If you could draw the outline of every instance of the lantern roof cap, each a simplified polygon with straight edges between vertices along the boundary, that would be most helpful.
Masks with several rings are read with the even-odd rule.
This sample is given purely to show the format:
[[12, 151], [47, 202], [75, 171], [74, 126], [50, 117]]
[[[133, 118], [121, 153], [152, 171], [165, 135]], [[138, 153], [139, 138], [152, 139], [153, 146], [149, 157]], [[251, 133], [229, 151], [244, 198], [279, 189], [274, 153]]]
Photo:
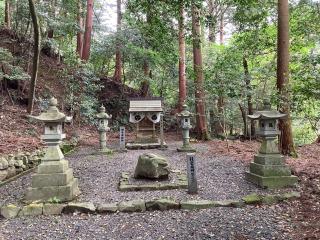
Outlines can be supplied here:
[[111, 119], [112, 116], [107, 114], [106, 111], [105, 107], [102, 105], [101, 106], [99, 109], [100, 110], [98, 114], [96, 114], [96, 118], [99, 119]]
[[182, 109], [182, 111], [176, 115], [179, 117], [190, 117], [194, 115], [195, 114], [191, 113], [188, 109], [188, 106], [185, 104], [183, 104]]
[[253, 115], [248, 115], [248, 118], [255, 120], [260, 119], [282, 119], [286, 117], [288, 115], [286, 114], [280, 113], [280, 112], [276, 110], [272, 110], [271, 107], [270, 101], [267, 99], [265, 99], [264, 102], [264, 106], [263, 110], [257, 111], [252, 114]]
[[39, 121], [46, 122], [53, 122], [60, 123], [72, 120], [66, 116], [64, 113], [60, 112], [58, 108], [57, 107], [57, 99], [53, 97], [49, 100], [49, 107], [47, 111], [46, 112], [42, 112], [39, 116], [29, 116], [32, 118]]

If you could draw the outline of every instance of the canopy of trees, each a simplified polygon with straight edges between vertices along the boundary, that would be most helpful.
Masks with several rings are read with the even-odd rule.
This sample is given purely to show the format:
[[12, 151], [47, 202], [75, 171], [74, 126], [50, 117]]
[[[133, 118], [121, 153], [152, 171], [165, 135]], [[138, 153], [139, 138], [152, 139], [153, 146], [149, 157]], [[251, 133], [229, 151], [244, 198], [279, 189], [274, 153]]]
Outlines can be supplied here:
[[[177, 113], [185, 100], [196, 114], [196, 130], [198, 138], [207, 139], [209, 135], [223, 137], [230, 135], [242, 135], [246, 138], [254, 138], [256, 134], [255, 125], [247, 120], [246, 115], [262, 107], [262, 103], [265, 98], [270, 99], [274, 107], [291, 116], [281, 124], [283, 153], [294, 154], [294, 144], [301, 144], [320, 140], [320, 41], [320, 1], [304, 0], [255, 1], [229, 0], [178, 0], [164, 1], [142, 0], [110, 1], [94, 0], [34, 0], [35, 11], [40, 27], [39, 38], [33, 29], [36, 23], [35, 16], [29, 9], [28, 1], [6, 0], [0, 3], [0, 23], [5, 27], [13, 30], [23, 38], [41, 39], [41, 48], [52, 56], [57, 57], [75, 71], [71, 74], [66, 71], [62, 73], [68, 95], [65, 102], [71, 110], [78, 109], [80, 113], [90, 119], [98, 99], [96, 93], [103, 84], [98, 78], [112, 78], [116, 81], [139, 90], [142, 96], [164, 96], [166, 107]], [[111, 15], [116, 20], [114, 26], [106, 18]]]

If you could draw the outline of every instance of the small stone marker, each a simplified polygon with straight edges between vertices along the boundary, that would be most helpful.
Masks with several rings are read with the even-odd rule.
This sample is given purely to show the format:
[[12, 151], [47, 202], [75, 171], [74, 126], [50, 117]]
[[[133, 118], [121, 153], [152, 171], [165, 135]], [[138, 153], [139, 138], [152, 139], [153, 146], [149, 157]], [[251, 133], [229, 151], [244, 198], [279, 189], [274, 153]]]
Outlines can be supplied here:
[[198, 192], [198, 187], [196, 175], [196, 167], [195, 154], [189, 153], [191, 154], [187, 154], [187, 168], [188, 186], [188, 193], [191, 194], [197, 194]]
[[163, 114], [160, 114], [160, 148], [161, 150], [165, 150], [166, 148], [164, 146], [164, 125], [163, 118]]
[[120, 150], [125, 150], [125, 127], [121, 126], [123, 127], [120, 127], [120, 141], [119, 139], [120, 143], [119, 141], [120, 146]]

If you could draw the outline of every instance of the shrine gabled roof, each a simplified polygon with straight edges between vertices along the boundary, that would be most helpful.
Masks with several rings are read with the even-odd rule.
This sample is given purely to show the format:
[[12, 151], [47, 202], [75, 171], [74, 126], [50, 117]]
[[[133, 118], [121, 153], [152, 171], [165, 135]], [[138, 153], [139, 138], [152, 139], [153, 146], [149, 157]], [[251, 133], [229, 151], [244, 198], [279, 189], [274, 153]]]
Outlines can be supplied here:
[[267, 110], [263, 111], [257, 111], [253, 114], [252, 115], [248, 115], [248, 118], [255, 120], [256, 119], [281, 119], [286, 117], [287, 115], [288, 114], [283, 114], [275, 110]]
[[161, 112], [163, 111], [162, 104], [162, 100], [160, 99], [143, 99], [133, 100], [134, 99], [130, 100], [129, 112]]

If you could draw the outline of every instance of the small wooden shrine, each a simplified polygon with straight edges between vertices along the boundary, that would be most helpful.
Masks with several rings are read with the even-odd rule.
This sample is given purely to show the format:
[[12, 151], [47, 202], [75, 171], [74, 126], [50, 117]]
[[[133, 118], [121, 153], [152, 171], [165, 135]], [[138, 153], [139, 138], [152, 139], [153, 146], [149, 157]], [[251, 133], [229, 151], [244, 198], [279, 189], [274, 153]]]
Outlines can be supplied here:
[[130, 117], [129, 122], [136, 124], [136, 137], [133, 142], [127, 143], [126, 147], [129, 149], [140, 149], [161, 148], [161, 140], [157, 130], [158, 125], [163, 127], [163, 124], [160, 124], [161, 116], [163, 109], [162, 98], [156, 97], [149, 97], [147, 98], [135, 98], [130, 100], [129, 111]]

